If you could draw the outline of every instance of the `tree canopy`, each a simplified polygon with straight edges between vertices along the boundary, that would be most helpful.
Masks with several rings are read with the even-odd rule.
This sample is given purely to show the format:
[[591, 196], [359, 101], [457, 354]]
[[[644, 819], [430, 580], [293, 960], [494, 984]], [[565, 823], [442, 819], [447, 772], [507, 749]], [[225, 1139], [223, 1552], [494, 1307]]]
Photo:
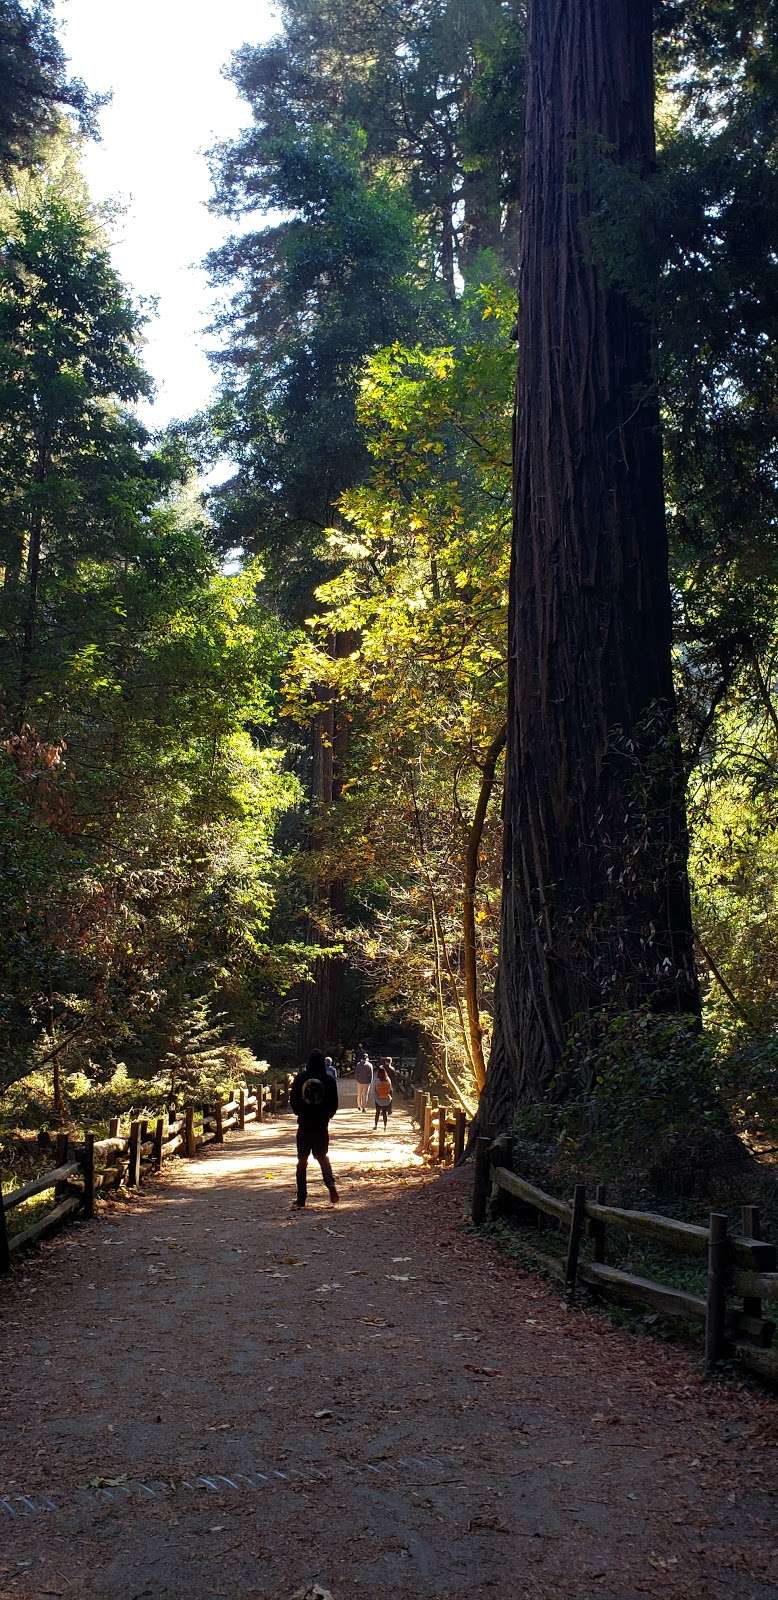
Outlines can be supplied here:
[[[1, 4], [0, 423], [2, 881], [10, 911], [5, 952], [2, 1076], [167, 1072], [187, 1083], [217, 1069], [221, 1051], [251, 1046], [292, 1062], [307, 1044], [348, 1045], [375, 1026], [404, 1031], [428, 1071], [474, 1111], [483, 1088], [498, 1122], [528, 1103], [575, 1098], [600, 1049], [608, 1072], [617, 1040], [647, 1038], [645, 1015], [662, 1004], [694, 1018], [693, 1071], [704, 1057], [736, 1120], [767, 1101], [775, 1065], [777, 668], [775, 415], [778, 25], [774, 0], [663, 0], [649, 5], [601, 7], [623, 31], [584, 107], [584, 64], [572, 35], [566, 69], [577, 111], [564, 154], [539, 173], [524, 135], [528, 85], [537, 86], [539, 6], [518, 0], [284, 0], [273, 40], [245, 43], [226, 68], [245, 105], [245, 130], [210, 153], [214, 207], [234, 229], [207, 262], [219, 301], [211, 337], [217, 392], [207, 412], [158, 437], [141, 425], [143, 315], [112, 267], [109, 242], [78, 172], [77, 130], [88, 128], [96, 101], [69, 77], [49, 5]], [[501, 940], [518, 917], [539, 956], [494, 1030]], [[542, 1045], [521, 1041], [520, 1012], [558, 985]], [[542, 494], [525, 449], [533, 428], [545, 439], [547, 478]], [[216, 459], [230, 463], [226, 480], [204, 494], [197, 473]], [[546, 279], [527, 264], [546, 239]], [[623, 121], [612, 109], [618, 53]], [[642, 106], [640, 138], [623, 108]], [[517, 312], [520, 229], [525, 289]]]
[[0, 0], [0, 169], [7, 176], [11, 167], [28, 165], [40, 158], [47, 138], [56, 133], [63, 112], [70, 112], [81, 131], [94, 130], [94, 113], [100, 101], [81, 81], [68, 76], [66, 59], [55, 24], [53, 0], [36, 0], [31, 4], [21, 0]]

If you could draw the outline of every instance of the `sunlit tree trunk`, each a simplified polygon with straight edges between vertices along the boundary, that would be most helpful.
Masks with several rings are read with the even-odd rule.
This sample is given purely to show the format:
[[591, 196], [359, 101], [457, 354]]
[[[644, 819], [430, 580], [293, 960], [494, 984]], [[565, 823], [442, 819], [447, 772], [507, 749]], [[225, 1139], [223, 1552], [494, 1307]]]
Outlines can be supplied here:
[[470, 1059], [478, 1091], [483, 1091], [486, 1075], [486, 1066], [483, 1045], [483, 1031], [481, 1027], [476, 932], [475, 902], [482, 840], [486, 817], [495, 783], [497, 766], [505, 744], [506, 730], [504, 725], [498, 732], [487, 752], [483, 766], [478, 797], [472, 821], [467, 834], [464, 863], [463, 904], [463, 965], [465, 1000], [470, 1044]]
[[[310, 849], [314, 854], [327, 847], [327, 835], [333, 824], [333, 808], [339, 798], [348, 738], [347, 725], [332, 701], [314, 720], [311, 727], [310, 795], [312, 806]], [[342, 1011], [345, 962], [341, 955], [333, 954], [315, 958], [313, 980], [302, 987], [299, 1034], [300, 1053], [304, 1057], [311, 1049], [332, 1047], [342, 1034]], [[336, 874], [314, 887], [306, 934], [310, 944], [326, 946], [345, 912], [345, 885], [342, 877]], [[337, 656], [348, 647], [346, 636], [339, 636], [332, 642], [333, 653]]]
[[494, 1040], [483, 1107], [484, 1124], [496, 1130], [510, 1121], [516, 1102], [546, 1096], [576, 1020], [646, 1004], [655, 1009], [695, 1013], [699, 1008], [686, 871], [687, 841], [671, 660], [671, 615], [659, 421], [649, 320], [594, 261], [586, 230], [596, 204], [594, 171], [604, 155], [647, 175], [654, 160], [651, 0], [530, 0], [521, 262], [514, 541], [511, 587], [502, 936]]
[[40, 577], [44, 523], [43, 488], [49, 468], [48, 441], [45, 437], [39, 446], [35, 472], [35, 481], [38, 497], [30, 519], [26, 540], [26, 589], [20, 641], [19, 698], [16, 726], [21, 730], [27, 715], [38, 622]]

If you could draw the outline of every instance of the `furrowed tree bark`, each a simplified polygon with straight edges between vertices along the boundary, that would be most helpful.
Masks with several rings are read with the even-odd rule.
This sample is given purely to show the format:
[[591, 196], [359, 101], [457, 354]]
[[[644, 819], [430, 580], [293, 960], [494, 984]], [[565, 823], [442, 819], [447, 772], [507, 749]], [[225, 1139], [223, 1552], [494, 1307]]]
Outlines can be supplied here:
[[651, 0], [530, 0], [522, 227], [517, 405], [502, 927], [494, 1038], [482, 1113], [483, 1127], [492, 1133], [509, 1124], [518, 1102], [547, 1096], [577, 1020], [646, 1004], [657, 1010], [699, 1012], [686, 867], [688, 849], [676, 707], [671, 669], [671, 618], [660, 431], [650, 322], [597, 265], [587, 239], [587, 223], [601, 202], [595, 173], [606, 149], [610, 160], [649, 176], [655, 158]]

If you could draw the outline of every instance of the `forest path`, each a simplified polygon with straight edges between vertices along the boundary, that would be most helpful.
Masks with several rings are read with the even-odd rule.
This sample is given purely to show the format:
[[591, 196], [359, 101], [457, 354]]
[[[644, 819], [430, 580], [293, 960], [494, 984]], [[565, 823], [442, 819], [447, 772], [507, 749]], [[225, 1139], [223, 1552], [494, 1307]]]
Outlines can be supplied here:
[[565, 1309], [556, 1291], [526, 1275], [463, 1226], [470, 1174], [432, 1175], [413, 1156], [414, 1133], [405, 1111], [395, 1112], [388, 1137], [352, 1108], [333, 1124], [333, 1161], [343, 1201], [333, 1208], [313, 1168], [308, 1211], [293, 1213], [294, 1122], [286, 1117], [239, 1135], [198, 1162], [175, 1166], [138, 1196], [50, 1243], [0, 1295], [0, 1596], [28, 1600], [71, 1595], [76, 1600], [285, 1600], [316, 1577], [339, 1600], [504, 1597], [509, 1600], [631, 1600], [654, 1594], [669, 1600], [760, 1600], [778, 1596], [778, 1562], [767, 1485], [775, 1480], [776, 1407], [765, 1397], [733, 1387], [703, 1387], [685, 1353], [616, 1329], [601, 1316]]

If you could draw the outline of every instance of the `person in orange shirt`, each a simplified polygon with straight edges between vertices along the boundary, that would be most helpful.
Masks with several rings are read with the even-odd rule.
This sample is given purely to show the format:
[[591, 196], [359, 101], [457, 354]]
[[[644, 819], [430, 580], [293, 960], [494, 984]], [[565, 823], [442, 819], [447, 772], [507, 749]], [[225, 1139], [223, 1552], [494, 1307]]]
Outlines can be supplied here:
[[374, 1128], [378, 1127], [379, 1117], [383, 1117], [384, 1128], [387, 1127], [388, 1116], [391, 1112], [393, 1093], [392, 1083], [385, 1065], [380, 1065], [375, 1070], [372, 1087], [375, 1107], [375, 1117]]

